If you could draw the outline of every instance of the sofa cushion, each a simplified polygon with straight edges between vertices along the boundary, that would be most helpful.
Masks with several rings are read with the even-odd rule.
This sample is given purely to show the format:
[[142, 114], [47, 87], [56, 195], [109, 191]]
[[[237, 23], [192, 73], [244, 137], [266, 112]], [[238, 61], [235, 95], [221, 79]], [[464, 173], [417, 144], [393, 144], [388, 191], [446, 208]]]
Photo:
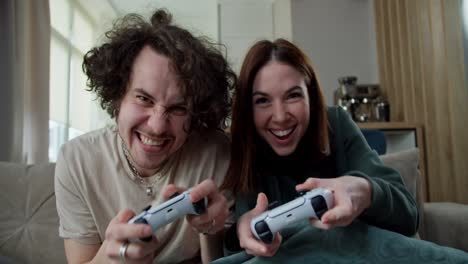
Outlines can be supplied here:
[[46, 164], [28, 165], [0, 162], [0, 255], [5, 256], [21, 263], [66, 263], [63, 241], [58, 235], [58, 230], [59, 222], [56, 207], [54, 189], [54, 164]]
[[424, 224], [423, 214], [424, 210], [424, 203], [422, 193], [422, 187], [421, 176], [418, 168], [419, 166], [419, 148], [413, 148], [404, 151], [398, 152], [382, 155], [380, 157], [382, 161], [385, 165], [390, 167], [398, 171], [402, 177], [405, 185], [416, 201], [419, 213], [419, 235], [424, 236], [423, 232], [424, 232], [423, 224]]
[[425, 204], [424, 210], [425, 214], [425, 227], [426, 227], [424, 239], [440, 244], [440, 245], [452, 247], [468, 252], [468, 228], [468, 205], [464, 204], [449, 202], [431, 202]]
[[411, 149], [399, 152], [387, 154], [380, 156], [381, 159], [384, 164], [398, 171], [402, 177], [405, 184], [408, 189], [415, 199], [417, 199], [420, 191], [417, 187], [420, 182], [420, 174], [418, 169], [419, 163], [419, 150], [416, 148]]

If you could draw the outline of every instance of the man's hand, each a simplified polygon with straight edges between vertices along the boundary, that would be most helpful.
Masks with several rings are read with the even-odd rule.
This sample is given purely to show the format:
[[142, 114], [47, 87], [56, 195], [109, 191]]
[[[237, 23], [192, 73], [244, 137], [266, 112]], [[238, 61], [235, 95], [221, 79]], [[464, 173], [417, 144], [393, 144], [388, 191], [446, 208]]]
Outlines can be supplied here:
[[271, 244], [267, 244], [257, 239], [253, 234], [250, 227], [251, 220], [262, 213], [267, 210], [268, 206], [268, 200], [265, 194], [260, 193], [257, 198], [257, 203], [255, 208], [242, 215], [239, 220], [237, 226], [237, 232], [240, 243], [240, 246], [246, 250], [246, 253], [257, 256], [273, 256], [277, 251], [281, 243], [282, 238], [280, 233], [274, 234], [275, 238]]
[[[106, 230], [105, 236], [105, 240], [102, 246], [104, 255], [108, 261], [104, 262], [117, 263], [122, 263], [122, 258], [120, 255], [121, 246], [129, 242], [125, 255], [125, 263], [152, 263], [155, 256], [155, 250], [158, 243], [157, 239], [153, 236], [151, 226], [144, 224], [130, 224], [126, 223], [136, 214], [133, 211], [126, 209], [119, 212], [117, 216], [111, 220]], [[138, 238], [143, 238], [146, 237], [153, 237], [149, 242], [142, 242], [138, 241]]]
[[[205, 212], [201, 215], [187, 215], [187, 219], [191, 226], [200, 233], [209, 234], [214, 234], [224, 229], [224, 224], [229, 214], [229, 210], [227, 200], [219, 191], [213, 180], [207, 179], [202, 182], [191, 189], [190, 198], [193, 203], [199, 201], [205, 197], [208, 199], [208, 205]], [[167, 199], [176, 193], [181, 193], [185, 190], [174, 185], [168, 185], [165, 189], [163, 196]]]
[[343, 176], [337, 178], [327, 179], [309, 178], [303, 183], [296, 186], [296, 190], [300, 191], [305, 190], [309, 190], [317, 188], [324, 188], [333, 192], [334, 196], [334, 207], [328, 211], [322, 216], [321, 221], [317, 219], [311, 219], [310, 221], [312, 225], [322, 229], [329, 229], [336, 226], [347, 226], [367, 208], [370, 206], [372, 194], [371, 185], [365, 178], [350, 176]]

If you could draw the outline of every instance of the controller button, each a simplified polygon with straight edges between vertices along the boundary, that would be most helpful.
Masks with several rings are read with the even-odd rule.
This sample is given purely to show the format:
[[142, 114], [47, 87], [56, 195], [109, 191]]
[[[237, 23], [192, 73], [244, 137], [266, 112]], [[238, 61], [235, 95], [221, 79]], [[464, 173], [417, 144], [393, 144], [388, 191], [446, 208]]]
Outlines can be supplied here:
[[260, 239], [265, 243], [270, 244], [273, 242], [273, 234], [271, 233], [264, 233], [259, 235]]
[[148, 224], [147, 220], [141, 217], [142, 218], [139, 218], [133, 222], [136, 224]]
[[328, 209], [326, 202], [323, 196], [319, 195], [317, 196], [312, 198], [311, 200], [311, 204], [318, 218], [321, 219], [322, 216]]
[[151, 207], [151, 205], [149, 205], [145, 207], [142, 211], [148, 211]]
[[270, 232], [270, 230], [268, 226], [265, 221], [260, 221], [255, 224], [255, 229], [257, 232], [257, 234], [265, 233], [266, 232]]
[[181, 193], [176, 192], [170, 196], [169, 199], [171, 199], [179, 195]]
[[148, 242], [151, 241], [152, 237], [153, 236], [148, 236], [150, 237], [140, 238], [140, 240], [144, 242]]
[[261, 222], [257, 222], [254, 227], [260, 239], [264, 242], [269, 244], [272, 243], [273, 239], [273, 235], [270, 230], [268, 226], [265, 221], [259, 221]]
[[153, 237], [151, 236], [147, 237], [140, 238], [141, 241], [146, 242], [150, 242]]
[[298, 191], [298, 197], [304, 196], [307, 192], [308, 191], [303, 190], [302, 191]]
[[206, 209], [205, 204], [205, 198], [202, 199], [194, 203], [193, 204], [194, 209], [195, 213], [199, 214], [200, 215], [204, 213]]
[[279, 206], [280, 205], [278, 201], [274, 201], [270, 203], [269, 202], [268, 209], [269, 210], [271, 210]]

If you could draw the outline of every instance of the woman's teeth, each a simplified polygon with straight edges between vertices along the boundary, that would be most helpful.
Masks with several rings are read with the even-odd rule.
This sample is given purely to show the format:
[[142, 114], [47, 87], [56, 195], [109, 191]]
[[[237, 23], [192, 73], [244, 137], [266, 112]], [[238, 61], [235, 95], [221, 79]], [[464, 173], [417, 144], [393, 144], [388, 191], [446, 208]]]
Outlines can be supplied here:
[[274, 136], [283, 137], [289, 135], [293, 130], [293, 128], [285, 130], [270, 130], [272, 134], [276, 135]]

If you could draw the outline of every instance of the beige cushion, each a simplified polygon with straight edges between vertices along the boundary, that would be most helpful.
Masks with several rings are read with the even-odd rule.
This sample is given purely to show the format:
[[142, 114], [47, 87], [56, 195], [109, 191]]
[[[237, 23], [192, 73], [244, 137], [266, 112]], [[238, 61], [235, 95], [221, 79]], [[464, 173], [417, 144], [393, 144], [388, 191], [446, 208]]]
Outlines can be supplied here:
[[424, 217], [424, 203], [422, 193], [422, 189], [421, 176], [418, 168], [419, 166], [419, 148], [413, 148], [404, 151], [382, 155], [380, 157], [382, 161], [385, 165], [390, 167], [398, 171], [402, 177], [405, 185], [416, 201], [419, 212], [419, 235], [424, 236], [423, 232], [424, 230], [423, 226], [424, 222], [423, 215]]
[[379, 156], [384, 164], [398, 171], [402, 177], [405, 184], [407, 188], [413, 196], [415, 200], [420, 193], [417, 187], [420, 182], [420, 174], [418, 169], [419, 159], [419, 151], [416, 147], [408, 150]]
[[31, 165], [33, 166], [1, 162], [0, 163], [0, 255], [14, 259], [16, 263], [66, 263], [64, 252], [63, 240], [58, 235], [58, 230], [59, 222], [56, 208], [54, 190], [54, 164]]

